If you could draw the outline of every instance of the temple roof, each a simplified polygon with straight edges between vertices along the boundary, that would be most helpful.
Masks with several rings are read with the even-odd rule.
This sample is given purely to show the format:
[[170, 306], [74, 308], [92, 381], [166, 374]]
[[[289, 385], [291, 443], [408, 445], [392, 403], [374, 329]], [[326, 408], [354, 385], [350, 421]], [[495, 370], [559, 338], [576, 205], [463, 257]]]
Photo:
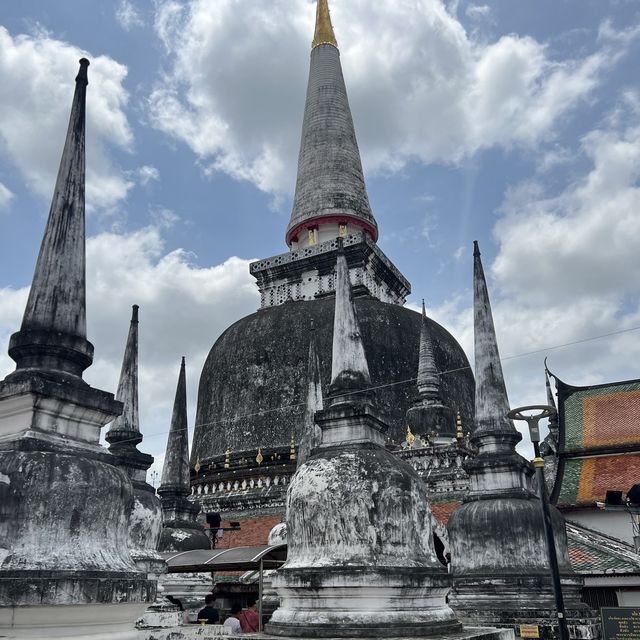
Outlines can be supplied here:
[[372, 214], [366, 190], [359, 151], [340, 61], [340, 56], [332, 29], [326, 0], [319, 0], [317, 8], [317, 22], [313, 48], [311, 54], [310, 68], [298, 163], [298, 172], [292, 213], [286, 234], [286, 241], [288, 245], [309, 225], [313, 226], [321, 221], [333, 221], [339, 223], [358, 222], [376, 241], [378, 233], [376, 221]]
[[640, 556], [634, 550], [632, 546], [602, 533], [575, 523], [567, 522], [566, 524], [571, 564], [575, 571], [583, 575], [620, 574], [640, 574]]
[[570, 385], [554, 376], [558, 392], [559, 427], [558, 432], [558, 457], [557, 474], [551, 498], [559, 506], [588, 506], [605, 499], [607, 490], [618, 490], [624, 493], [638, 481], [637, 470], [640, 466], [640, 380], [635, 380], [579, 387]]

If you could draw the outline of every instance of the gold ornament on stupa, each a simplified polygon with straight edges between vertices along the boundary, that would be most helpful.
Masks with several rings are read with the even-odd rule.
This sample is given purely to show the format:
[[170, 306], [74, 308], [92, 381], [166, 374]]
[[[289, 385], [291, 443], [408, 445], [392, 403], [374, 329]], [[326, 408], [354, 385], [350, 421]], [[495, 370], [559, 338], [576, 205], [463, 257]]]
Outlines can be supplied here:
[[415, 436], [412, 432], [409, 425], [407, 425], [406, 430], [406, 436], [405, 440], [409, 446], [412, 446], [415, 441]]
[[465, 436], [462, 427], [461, 415], [460, 415], [459, 411], [456, 416], [456, 439], [459, 441], [463, 440]]
[[328, 44], [337, 47], [337, 41], [333, 29], [329, 13], [328, 0], [318, 0], [316, 16], [316, 25], [314, 37], [312, 44], [312, 49], [322, 44]]
[[258, 465], [259, 465], [263, 462], [264, 458], [261, 451], [261, 447], [260, 449], [259, 447], [257, 455], [255, 459]]

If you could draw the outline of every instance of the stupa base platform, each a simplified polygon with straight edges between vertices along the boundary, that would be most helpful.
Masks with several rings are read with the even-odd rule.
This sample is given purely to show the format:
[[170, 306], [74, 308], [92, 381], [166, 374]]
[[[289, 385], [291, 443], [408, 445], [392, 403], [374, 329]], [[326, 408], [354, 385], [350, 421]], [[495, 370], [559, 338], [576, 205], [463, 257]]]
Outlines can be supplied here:
[[[466, 627], [457, 632], [424, 636], [412, 636], [400, 635], [396, 632], [385, 635], [359, 636], [365, 640], [383, 637], [392, 640], [414, 640], [419, 637], [428, 638], [428, 640], [514, 640], [515, 636], [511, 629], [506, 629], [471, 627]], [[192, 625], [171, 628], [141, 631], [138, 640], [188, 640], [192, 638], [212, 638], [226, 635], [225, 628], [218, 625]], [[256, 640], [275, 640], [276, 636], [265, 633], [258, 633], [254, 634], [242, 634]], [[336, 629], [334, 634], [326, 640], [344, 640], [346, 636], [341, 632], [345, 630]], [[293, 640], [303, 640], [302, 636], [291, 636]]]
[[[516, 634], [510, 629], [503, 629], [488, 627], [464, 627], [457, 631], [442, 633], [437, 632], [427, 635], [417, 635], [411, 632], [403, 634], [403, 630], [399, 627], [395, 629], [385, 629], [383, 633], [379, 633], [374, 629], [370, 629], [373, 633], [354, 636], [349, 634], [349, 628], [335, 629], [333, 635], [314, 636], [325, 638], [329, 640], [342, 640], [349, 637], [357, 637], [366, 640], [371, 640], [379, 638], [386, 638], [394, 640], [415, 640], [419, 638], [427, 638], [431, 640], [514, 640]], [[252, 637], [262, 640], [274, 640], [274, 635], [267, 632], [262, 634], [253, 634]], [[293, 640], [304, 640], [312, 636], [306, 634], [302, 636], [287, 636]]]
[[139, 640], [139, 632], [135, 629], [134, 622], [144, 611], [148, 604], [139, 603], [59, 605], [27, 606], [21, 607], [0, 607], [0, 637], [6, 640], [42, 640], [42, 638], [64, 640]]

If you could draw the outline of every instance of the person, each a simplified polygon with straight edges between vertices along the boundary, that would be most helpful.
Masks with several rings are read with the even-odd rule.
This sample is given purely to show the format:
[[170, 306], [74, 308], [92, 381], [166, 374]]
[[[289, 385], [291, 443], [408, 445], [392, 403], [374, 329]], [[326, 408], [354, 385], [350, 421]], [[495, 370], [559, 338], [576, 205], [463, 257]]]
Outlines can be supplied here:
[[224, 626], [228, 628], [229, 632], [232, 634], [239, 634], [242, 632], [240, 624], [239, 616], [242, 609], [241, 605], [238, 603], [233, 603], [230, 610], [230, 615], [224, 622]]
[[214, 605], [216, 599], [213, 594], [208, 594], [205, 598], [205, 607], [199, 611], [197, 617], [197, 621], [206, 620], [206, 624], [217, 624], [219, 621], [219, 614], [218, 609], [215, 608]]
[[252, 632], [259, 632], [259, 614], [257, 610], [255, 598], [249, 598], [247, 604], [247, 609], [241, 613], [239, 618], [241, 629], [243, 633]]

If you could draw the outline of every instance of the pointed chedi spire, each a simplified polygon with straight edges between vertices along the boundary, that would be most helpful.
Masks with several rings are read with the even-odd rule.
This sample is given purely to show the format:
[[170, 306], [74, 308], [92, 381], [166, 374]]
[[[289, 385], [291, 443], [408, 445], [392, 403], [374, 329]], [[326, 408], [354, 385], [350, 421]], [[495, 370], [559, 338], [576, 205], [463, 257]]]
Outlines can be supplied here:
[[316, 412], [323, 409], [322, 386], [319, 360], [316, 343], [315, 329], [312, 323], [309, 347], [308, 368], [308, 386], [306, 406], [302, 434], [299, 441], [297, 466], [302, 465], [320, 443], [322, 435], [320, 427], [316, 424], [315, 417]]
[[175, 491], [187, 496], [190, 492], [189, 457], [187, 417], [186, 382], [185, 357], [183, 357], [181, 363], [172, 416], [160, 486], [158, 490], [159, 495], [167, 491]]
[[[476, 423], [471, 442], [477, 449], [477, 453], [464, 459], [463, 466], [469, 477], [469, 489], [460, 507], [453, 512], [447, 524], [451, 556], [450, 573], [453, 585], [447, 600], [462, 620], [473, 619], [474, 624], [505, 624], [505, 602], [518, 602], [507, 614], [510, 625], [535, 624], [545, 629], [545, 635], [556, 635], [557, 627], [552, 631], [553, 622], [540, 620], [539, 611], [555, 607], [553, 589], [549, 580], [548, 538], [545, 529], [544, 518], [553, 529], [567, 611], [586, 610], [580, 602], [581, 584], [571, 566], [563, 517], [554, 507], [541, 519], [540, 501], [534, 489], [532, 464], [515, 451], [521, 436], [507, 417], [509, 408], [489, 299], [478, 243], [474, 241], [474, 325], [476, 392]], [[492, 585], [491, 598], [486, 597], [488, 584]]]
[[86, 339], [85, 264], [85, 115], [88, 60], [82, 58], [77, 76], [69, 124], [49, 214], [20, 331], [11, 336], [8, 354], [17, 362], [17, 369], [40, 369], [78, 376], [92, 363], [93, 347]]
[[419, 354], [419, 362], [417, 380], [417, 385], [419, 393], [422, 399], [436, 400], [440, 400], [440, 378], [438, 370], [436, 366], [432, 342], [429, 330], [424, 300], [422, 302], [422, 315]]
[[509, 404], [501, 364], [489, 297], [478, 245], [474, 240], [474, 344], [476, 391], [475, 397], [476, 425], [474, 435], [484, 432], [503, 432], [517, 435], [519, 441], [520, 437], [508, 416]]
[[292, 214], [286, 233], [286, 243], [290, 246], [324, 223], [348, 225], [352, 228], [363, 230], [375, 241], [378, 236], [377, 223], [371, 211], [364, 180], [361, 161], [335, 37], [329, 15], [327, 0], [318, 0], [316, 28], [311, 55], [309, 76], [298, 163], [298, 172]]
[[116, 400], [123, 402], [123, 413], [113, 421], [106, 435], [106, 440], [114, 447], [135, 450], [137, 445], [143, 440], [139, 425], [138, 390], [138, 305], [133, 305], [131, 319], [116, 396]]
[[333, 399], [340, 400], [339, 396], [347, 395], [354, 391], [364, 391], [370, 387], [371, 383], [369, 371], [352, 295], [349, 271], [341, 239], [338, 238], [338, 253], [336, 269], [336, 286], [334, 323], [333, 334], [331, 384], [329, 390], [329, 396]]
[[328, 0], [318, 0], [316, 12], [316, 24], [312, 48], [314, 48], [322, 44], [328, 44], [337, 47], [337, 41], [334, 33], [329, 11]]
[[184, 551], [196, 549], [210, 549], [209, 537], [196, 519], [200, 509], [199, 504], [191, 502], [187, 497], [191, 493], [190, 478], [187, 411], [185, 358], [182, 357], [164, 463], [160, 486], [158, 490], [162, 505], [163, 519], [163, 527], [158, 544], [158, 551]]
[[423, 299], [419, 348], [418, 369], [416, 384], [418, 392], [418, 396], [413, 406], [406, 413], [407, 426], [414, 433], [424, 436], [434, 434], [446, 441], [452, 440], [455, 436], [455, 412], [443, 403], [440, 391], [440, 375], [436, 364], [431, 333]]

